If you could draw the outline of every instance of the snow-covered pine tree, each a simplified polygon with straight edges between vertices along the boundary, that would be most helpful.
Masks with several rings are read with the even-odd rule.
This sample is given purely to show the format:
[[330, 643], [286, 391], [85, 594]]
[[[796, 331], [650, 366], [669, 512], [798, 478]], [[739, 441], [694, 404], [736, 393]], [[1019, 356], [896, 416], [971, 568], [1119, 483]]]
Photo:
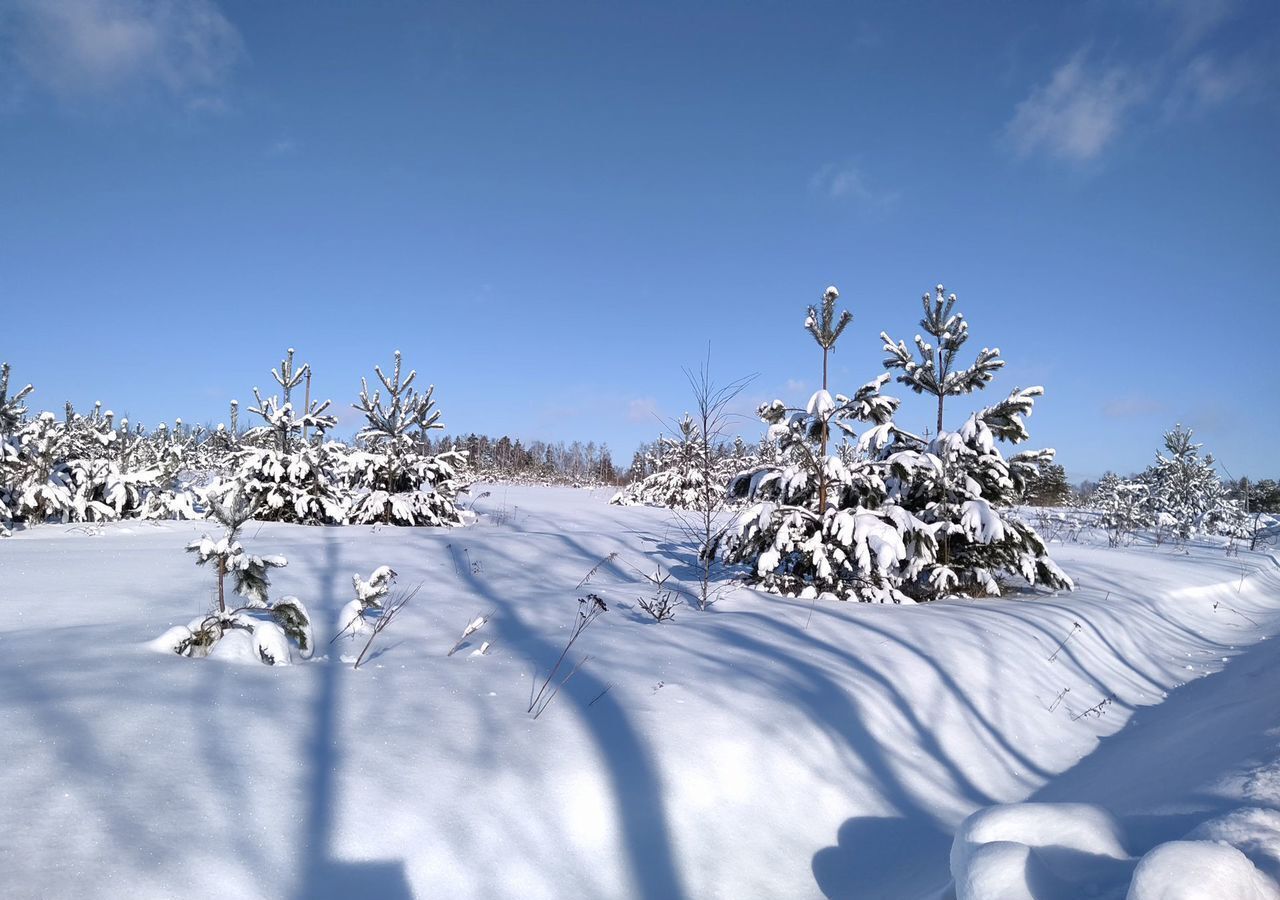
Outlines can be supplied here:
[[926, 292], [922, 298], [924, 314], [919, 323], [923, 330], [938, 342], [936, 348], [917, 333], [914, 342], [919, 355], [918, 361], [902, 341], [895, 343], [885, 331], [880, 334], [887, 355], [884, 364], [887, 369], [902, 369], [897, 379], [916, 393], [934, 396], [937, 402], [936, 433], [942, 434], [944, 426], [944, 405], [947, 397], [963, 395], [985, 387], [1004, 364], [998, 349], [983, 348], [968, 368], [958, 368], [956, 356], [968, 339], [968, 324], [961, 313], [952, 313], [957, 299], [956, 294], [945, 295], [944, 285], [938, 284], [934, 297]]
[[[878, 458], [878, 451], [891, 436], [898, 400], [879, 393], [889, 377], [886, 373], [862, 387], [850, 397], [818, 390], [803, 410], [788, 408], [779, 400], [760, 406], [759, 415], [769, 426], [767, 441], [777, 452], [729, 482], [730, 496], [751, 502], [709, 545], [710, 552], [723, 554], [726, 563], [749, 563], [753, 570], [747, 578], [773, 592], [809, 598], [821, 594], [843, 599], [876, 602], [911, 602], [900, 588], [922, 559], [931, 559], [934, 545], [931, 529], [885, 504], [887, 467]], [[861, 451], [855, 466], [847, 466], [840, 453], [820, 456], [821, 436], [834, 427], [857, 440]], [[859, 438], [852, 423], [864, 423], [867, 427]], [[820, 484], [827, 488], [826, 503], [821, 503]]]
[[[1020, 442], [1028, 437], [1023, 420], [1042, 391], [1038, 387], [1015, 391], [1007, 400], [972, 415], [957, 433], [942, 430], [930, 441], [898, 428], [893, 420], [900, 401], [880, 393], [890, 376], [887, 372], [847, 397], [818, 390], [803, 410], [790, 410], [779, 400], [759, 410], [779, 448], [778, 463], [762, 465], [735, 478], [730, 493], [756, 501], [719, 535], [716, 544], [728, 561], [752, 563], [752, 578], [771, 590], [808, 597], [827, 592], [844, 599], [902, 602], [933, 599], [955, 593], [998, 594], [1000, 572], [1009, 572], [1050, 588], [1071, 588], [1071, 581], [1048, 557], [1044, 543], [1031, 527], [997, 510], [1017, 499], [1015, 476], [995, 441]], [[997, 351], [985, 350], [970, 369], [956, 369], [956, 354], [968, 333], [962, 317], [952, 314], [954, 296], [931, 306], [926, 296], [925, 325], [942, 342], [938, 354], [920, 338], [921, 362], [881, 333], [890, 355], [885, 367], [905, 370], [901, 380], [921, 392], [936, 395], [941, 416], [945, 398], [985, 386], [1002, 363]], [[833, 425], [857, 442], [858, 454], [823, 454], [822, 438]], [[820, 484], [829, 486], [827, 504], [821, 503]], [[1033, 457], [1037, 464], [1051, 457], [1043, 450]], [[852, 427], [857, 421], [867, 426], [859, 436]], [[1034, 459], [1025, 456], [1018, 464], [1030, 465]]]
[[1099, 524], [1106, 530], [1110, 547], [1127, 546], [1138, 532], [1153, 525], [1148, 486], [1140, 481], [1123, 479], [1111, 472], [1106, 472], [1090, 497], [1091, 506], [1099, 512]]
[[426, 444], [430, 430], [443, 429], [433, 400], [434, 384], [421, 394], [413, 387], [417, 374], [415, 369], [402, 378], [402, 356], [396, 350], [392, 374], [388, 376], [376, 365], [375, 372], [381, 385], [370, 396], [367, 380], [362, 378], [360, 398], [354, 406], [367, 420], [357, 438], [363, 448], [351, 454], [349, 471], [357, 494], [350, 503], [350, 521], [358, 523], [379, 523], [412, 526], [457, 526], [465, 523], [456, 503], [458, 471], [466, 464], [466, 455], [456, 450], [429, 451]]
[[[839, 296], [836, 286], [829, 286], [823, 293], [821, 313], [811, 305], [808, 310], [805, 327], [822, 350], [822, 380], [821, 389], [825, 394], [828, 390], [828, 357], [838, 339], [852, 320], [852, 315], [846, 310], [842, 312], [837, 320], [835, 313], [835, 303]], [[826, 422], [820, 419], [816, 423], [820, 430], [819, 441], [819, 458], [826, 459], [829, 436]], [[819, 487], [819, 510], [826, 510], [827, 488], [825, 469], [820, 467], [818, 471]]]
[[10, 392], [10, 363], [0, 364], [0, 536], [8, 536], [17, 516], [18, 499], [21, 493], [21, 475], [23, 471], [21, 444], [21, 431], [28, 411], [23, 401], [33, 390], [31, 383]]
[[1192, 442], [1193, 432], [1178, 424], [1163, 436], [1165, 452], [1158, 452], [1155, 463], [1142, 473], [1139, 479], [1149, 489], [1149, 508], [1156, 530], [1157, 543], [1170, 535], [1184, 540], [1197, 531], [1213, 534], [1243, 535], [1244, 518], [1242, 510], [1229, 496], [1229, 491], [1217, 475], [1216, 464], [1212, 454], [1199, 455], [1202, 444]]
[[312, 524], [343, 523], [346, 519], [346, 510], [334, 470], [339, 447], [324, 442], [324, 433], [336, 425], [336, 419], [326, 413], [331, 401], [315, 402], [306, 397], [301, 416], [295, 410], [292, 394], [310, 375], [309, 365], [294, 366], [294, 348], [289, 348], [279, 370], [272, 368], [272, 376], [281, 388], [282, 396], [272, 395], [265, 398], [254, 388], [255, 405], [249, 410], [263, 419], [264, 425], [250, 430], [245, 436], [245, 443], [236, 454], [234, 479], [242, 483], [258, 507], [257, 517], [264, 520]]
[[1020, 481], [1019, 490], [1019, 502], [1039, 507], [1060, 506], [1067, 504], [1072, 493], [1064, 466], [1053, 462], [1033, 462], [1022, 453], [1010, 459], [1010, 464], [1016, 479]]
[[687, 414], [677, 423], [678, 433], [673, 437], [660, 436], [652, 463], [654, 470], [652, 474], [632, 483], [611, 498], [610, 503], [617, 505], [648, 505], [684, 510], [697, 510], [709, 502], [711, 492], [721, 492], [729, 474], [723, 465], [712, 464], [712, 483], [708, 485], [705, 476], [708, 449], [700, 428], [691, 415]]
[[[256, 556], [245, 551], [239, 540], [240, 530], [254, 515], [258, 503], [240, 483], [232, 481], [210, 492], [208, 499], [210, 517], [224, 527], [224, 534], [218, 539], [205, 535], [187, 545], [187, 551], [195, 554], [199, 565], [212, 564], [217, 574], [217, 606], [209, 613], [185, 626], [173, 627], [158, 639], [159, 644], [180, 655], [191, 657], [207, 657], [225, 636], [236, 631], [248, 633], [252, 640], [252, 653], [267, 665], [289, 664], [292, 658], [290, 643], [296, 645], [302, 658], [310, 658], [314, 651], [310, 618], [301, 600], [290, 595], [272, 603], [269, 597], [269, 569], [286, 566], [287, 561], [281, 556]], [[225, 583], [228, 576], [232, 579], [234, 592], [247, 600], [243, 606], [231, 607], [227, 602]]]
[[1053, 450], [1040, 450], [1006, 460], [995, 442], [1020, 443], [1030, 438], [1024, 422], [1044, 388], [1015, 389], [1007, 399], [971, 415], [958, 432], [947, 433], [944, 416], [946, 399], [984, 389], [1005, 364], [998, 348], [983, 348], [969, 366], [961, 368], [957, 356], [970, 335], [964, 315], [953, 310], [958, 299], [939, 283], [933, 295], [923, 294], [921, 328], [938, 343], [936, 347], [920, 335], [915, 335], [916, 358], [902, 341], [895, 342], [881, 331], [886, 370], [901, 370], [896, 379], [914, 391], [937, 399], [936, 434], [930, 442], [895, 428], [896, 449], [888, 461], [899, 460], [889, 489], [910, 512], [937, 528], [938, 558], [921, 571], [913, 588], [927, 600], [951, 592], [999, 595], [998, 573], [1009, 572], [1046, 587], [1072, 589], [1071, 579], [1049, 558], [1045, 543], [1030, 525], [999, 510], [1017, 502], [1020, 483], [1027, 473], [1052, 462]]
[[200, 499], [188, 480], [191, 468], [197, 464], [200, 443], [198, 434], [184, 428], [182, 420], [178, 418], [171, 430], [164, 422], [157, 426], [147, 443], [150, 468], [154, 474], [145, 493], [139, 515], [145, 519], [196, 519], [202, 516], [197, 510]]

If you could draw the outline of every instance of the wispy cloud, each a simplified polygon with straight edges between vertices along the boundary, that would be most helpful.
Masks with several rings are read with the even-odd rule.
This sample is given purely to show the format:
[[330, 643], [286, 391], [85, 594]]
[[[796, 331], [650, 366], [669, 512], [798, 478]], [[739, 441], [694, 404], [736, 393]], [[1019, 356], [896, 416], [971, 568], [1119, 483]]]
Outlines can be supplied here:
[[288, 138], [282, 138], [274, 141], [269, 144], [266, 151], [267, 156], [272, 157], [281, 157], [294, 155], [298, 149], [298, 145], [295, 140]]
[[1172, 118], [1199, 113], [1252, 94], [1263, 85], [1266, 77], [1265, 67], [1252, 57], [1240, 57], [1225, 61], [1209, 54], [1200, 54], [1189, 60], [1176, 75], [1164, 103], [1165, 116]]
[[226, 104], [221, 94], [230, 72], [245, 51], [239, 33], [211, 0], [9, 0], [5, 14], [0, 17], [0, 51], [7, 69], [24, 82], [24, 93], [44, 94], [65, 102], [123, 100], [157, 92], [179, 101], [191, 109], [218, 109]]
[[1096, 158], [1119, 133], [1127, 115], [1146, 95], [1146, 89], [1133, 73], [1122, 67], [1095, 67], [1087, 62], [1084, 51], [1079, 51], [1072, 58], [1055, 70], [1048, 83], [1033, 90], [1029, 97], [1018, 104], [1013, 117], [1006, 127], [1006, 133], [1021, 156], [1042, 152], [1054, 158], [1082, 163]]
[[1172, 30], [1172, 37], [1175, 48], [1187, 48], [1199, 42], [1235, 13], [1239, 4], [1236, 0], [1157, 0], [1155, 7], [1159, 14], [1163, 14]]
[[1137, 119], [1166, 125], [1178, 119], [1259, 94], [1276, 68], [1261, 62], [1265, 54], [1234, 48], [1228, 55], [1205, 50], [1210, 38], [1238, 11], [1238, 0], [1158, 0], [1147, 6], [1151, 27], [1162, 27], [1168, 35], [1166, 51], [1146, 57], [1107, 61], [1095, 59], [1087, 46], [1078, 50], [1018, 103], [1003, 133], [1019, 157], [1041, 155], [1072, 163], [1086, 163], [1100, 158]]
[[1102, 406], [1102, 414], [1108, 418], [1129, 418], [1162, 414], [1168, 412], [1168, 406], [1164, 403], [1153, 398], [1142, 394], [1129, 394], [1110, 400]]
[[892, 205], [898, 198], [897, 192], [875, 188], [869, 184], [859, 167], [850, 163], [829, 163], [821, 168], [810, 178], [809, 187], [811, 192], [832, 200], [843, 201], [856, 201], [867, 205], [881, 207]]

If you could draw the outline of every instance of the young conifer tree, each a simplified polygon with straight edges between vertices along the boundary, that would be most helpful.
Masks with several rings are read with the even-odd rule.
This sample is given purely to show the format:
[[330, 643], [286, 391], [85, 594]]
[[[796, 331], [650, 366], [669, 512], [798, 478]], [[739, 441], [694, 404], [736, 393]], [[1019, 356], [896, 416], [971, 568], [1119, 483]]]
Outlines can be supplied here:
[[[334, 469], [341, 461], [335, 458], [337, 448], [324, 442], [324, 433], [336, 425], [337, 419], [326, 413], [331, 401], [315, 402], [305, 399], [300, 415], [294, 405], [293, 393], [306, 380], [310, 370], [309, 365], [295, 366], [293, 348], [289, 348], [279, 369], [272, 369], [273, 378], [281, 388], [281, 395], [262, 396], [257, 387], [253, 390], [256, 403], [249, 410], [263, 419], [264, 424], [247, 432], [243, 446], [235, 454], [235, 479], [244, 485], [258, 509], [256, 515], [263, 520], [314, 524], [343, 523], [347, 515]], [[302, 439], [303, 432], [309, 432], [309, 440]]]
[[[224, 528], [220, 538], [205, 535], [187, 545], [187, 551], [196, 555], [198, 565], [212, 565], [216, 573], [217, 605], [210, 613], [184, 626], [172, 628], [157, 640], [159, 644], [179, 655], [194, 657], [207, 657], [227, 634], [237, 631], [247, 633], [252, 639], [252, 651], [266, 665], [288, 665], [292, 658], [291, 645], [298, 648], [301, 658], [310, 658], [314, 651], [310, 616], [298, 597], [287, 596], [273, 603], [269, 596], [269, 570], [286, 566], [287, 560], [279, 556], [260, 556], [248, 553], [240, 543], [240, 530], [253, 516], [257, 507], [255, 498], [234, 480], [211, 492], [208, 500], [210, 517]], [[235, 594], [244, 598], [244, 605], [234, 606], [228, 602], [226, 583], [229, 577]]]
[[454, 526], [464, 524], [456, 505], [457, 471], [467, 462], [463, 453], [450, 450], [434, 454], [427, 449], [430, 431], [444, 428], [433, 402], [434, 384], [421, 394], [414, 387], [416, 370], [403, 375], [401, 353], [397, 349], [390, 377], [375, 365], [375, 372], [381, 385], [370, 394], [368, 382], [362, 377], [360, 399], [353, 407], [365, 416], [365, 424], [357, 438], [366, 449], [351, 455], [351, 469], [358, 494], [351, 503], [350, 518], [352, 522], [406, 525]]
[[[818, 391], [803, 410], [790, 410], [779, 400], [761, 407], [760, 416], [770, 425], [768, 438], [779, 445], [777, 460], [743, 473], [731, 484], [731, 493], [754, 501], [716, 540], [728, 561], [753, 563], [752, 579], [778, 592], [808, 596], [829, 593], [842, 598], [903, 603], [958, 594], [999, 594], [999, 574], [1010, 573], [1047, 588], [1071, 588], [1071, 581], [1049, 557], [1044, 542], [1029, 525], [999, 511], [1016, 501], [1021, 469], [1051, 461], [1052, 451], [1039, 451], [1005, 460], [996, 441], [1021, 442], [1029, 437], [1024, 422], [1042, 388], [1016, 389], [1007, 399], [974, 414], [955, 433], [942, 429], [930, 441], [909, 433], [893, 422], [900, 401], [879, 392], [891, 375], [886, 372], [848, 397]], [[905, 369], [900, 379], [920, 392], [935, 395], [941, 415], [945, 398], [984, 387], [1001, 364], [996, 351], [984, 350], [970, 369], [956, 369], [956, 354], [968, 335], [962, 316], [952, 314], [953, 298], [926, 305], [926, 326], [942, 342], [940, 351], [918, 338], [922, 362], [912, 360], [904, 345], [895, 345], [882, 333], [886, 349], [894, 349], [885, 367]], [[832, 425], [841, 429], [857, 449], [818, 458], [813, 449]], [[829, 488], [825, 504], [819, 494], [822, 483]], [[856, 422], [866, 423], [860, 435], [853, 430]]]
[[[835, 286], [829, 286], [823, 294], [821, 312], [811, 305], [804, 326], [822, 349], [822, 384], [821, 389], [824, 394], [828, 392], [828, 357], [838, 339], [854, 318], [847, 310], [842, 312], [837, 320], [835, 314], [835, 304], [839, 294]], [[827, 482], [824, 467], [818, 471], [819, 489], [819, 511], [825, 510], [827, 501]], [[826, 459], [829, 434], [826, 421], [820, 421], [820, 459]]]
[[21, 478], [24, 467], [20, 429], [26, 419], [27, 409], [23, 401], [33, 390], [33, 386], [28, 384], [10, 393], [10, 363], [0, 364], [0, 536], [7, 536], [17, 517], [18, 500], [22, 491]]
[[935, 396], [937, 403], [936, 433], [944, 430], [944, 405], [947, 397], [963, 395], [985, 387], [1004, 364], [999, 349], [983, 348], [968, 368], [958, 368], [956, 356], [968, 339], [968, 325], [962, 314], [952, 312], [958, 297], [953, 293], [944, 297], [944, 286], [939, 284], [933, 297], [925, 293], [922, 298], [924, 314], [919, 323], [923, 330], [937, 341], [936, 347], [917, 334], [914, 341], [920, 359], [914, 358], [903, 341], [895, 342], [883, 331], [880, 336], [887, 354], [884, 364], [887, 369], [902, 369], [897, 379], [915, 392]]

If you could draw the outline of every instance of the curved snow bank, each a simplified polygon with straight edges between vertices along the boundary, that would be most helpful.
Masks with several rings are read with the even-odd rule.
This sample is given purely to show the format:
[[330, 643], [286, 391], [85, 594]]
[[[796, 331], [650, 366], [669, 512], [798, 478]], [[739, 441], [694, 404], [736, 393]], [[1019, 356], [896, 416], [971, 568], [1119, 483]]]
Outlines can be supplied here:
[[1197, 826], [1185, 839], [1159, 844], [1135, 863], [1124, 848], [1129, 842], [1119, 822], [1106, 810], [1087, 803], [1026, 803], [991, 806], [968, 817], [957, 832], [950, 857], [956, 900], [1069, 900], [1081, 896], [1120, 896], [1126, 887], [1128, 900], [1280, 900], [1280, 889], [1271, 875], [1280, 870], [1280, 811], [1244, 808]]
[[1241, 851], [1227, 844], [1208, 841], [1174, 841], [1160, 845], [1143, 857], [1136, 868], [1130, 888], [1126, 896], [1128, 900], [1280, 900], [1280, 892], [1270, 880], [1263, 876]]
[[993, 806], [977, 811], [962, 823], [953, 843], [950, 860], [958, 900], [1019, 900], [1072, 895], [1066, 891], [1068, 884], [1097, 883], [1119, 868], [1127, 872], [1129, 858], [1119, 823], [1105, 810], [1089, 804], [1022, 803]]

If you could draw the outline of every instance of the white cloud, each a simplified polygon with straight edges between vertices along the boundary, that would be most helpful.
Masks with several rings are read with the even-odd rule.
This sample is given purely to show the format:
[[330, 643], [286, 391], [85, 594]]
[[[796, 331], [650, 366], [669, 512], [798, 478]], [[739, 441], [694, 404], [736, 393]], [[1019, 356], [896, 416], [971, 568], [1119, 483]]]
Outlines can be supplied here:
[[1102, 414], [1108, 418], [1130, 418], [1167, 413], [1167, 405], [1161, 401], [1142, 393], [1131, 393], [1107, 401], [1102, 407]]
[[1079, 52], [1054, 72], [1048, 83], [1033, 90], [1029, 97], [1018, 104], [1013, 117], [1006, 127], [1006, 133], [1020, 154], [1026, 156], [1039, 151], [1062, 160], [1081, 162], [1095, 159], [1120, 132], [1125, 123], [1125, 118], [1144, 97], [1146, 92], [1140, 81], [1128, 70], [1122, 67], [1100, 69], [1089, 67], [1083, 52]]
[[891, 204], [898, 198], [896, 193], [873, 189], [866, 181], [859, 168], [851, 164], [838, 164], [833, 163], [822, 166], [809, 180], [809, 190], [832, 200], [851, 200], [874, 206], [886, 206]]
[[1004, 133], [1021, 156], [1038, 153], [1075, 163], [1094, 160], [1113, 144], [1132, 120], [1146, 114], [1149, 121], [1159, 121], [1162, 111], [1164, 124], [1226, 104], [1259, 96], [1275, 75], [1275, 66], [1266, 62], [1270, 54], [1258, 48], [1226, 55], [1208, 50], [1216, 32], [1239, 11], [1240, 0], [1156, 0], [1148, 5], [1150, 26], [1168, 32], [1164, 51], [1146, 58], [1108, 67], [1091, 62], [1085, 49], [1080, 50], [1053, 72], [1047, 83], [1037, 87], [1017, 105]]
[[222, 104], [218, 95], [244, 48], [238, 32], [211, 0], [11, 0], [7, 14], [0, 20], [0, 50], [9, 66], [33, 89], [66, 101], [129, 97], [140, 92], [159, 91], [194, 108], [217, 108]]
[[1209, 54], [1201, 54], [1189, 60], [1177, 75], [1165, 103], [1165, 113], [1171, 117], [1200, 112], [1229, 102], [1250, 93], [1264, 82], [1264, 71], [1253, 59], [1242, 57], [1225, 62]]
[[298, 146], [297, 142], [289, 138], [281, 138], [270, 143], [267, 148], [267, 155], [271, 157], [280, 157], [293, 155], [298, 151]]
[[1183, 48], [1196, 44], [1234, 14], [1238, 6], [1237, 0], [1157, 0], [1156, 9], [1166, 15], [1172, 28], [1175, 46]]

